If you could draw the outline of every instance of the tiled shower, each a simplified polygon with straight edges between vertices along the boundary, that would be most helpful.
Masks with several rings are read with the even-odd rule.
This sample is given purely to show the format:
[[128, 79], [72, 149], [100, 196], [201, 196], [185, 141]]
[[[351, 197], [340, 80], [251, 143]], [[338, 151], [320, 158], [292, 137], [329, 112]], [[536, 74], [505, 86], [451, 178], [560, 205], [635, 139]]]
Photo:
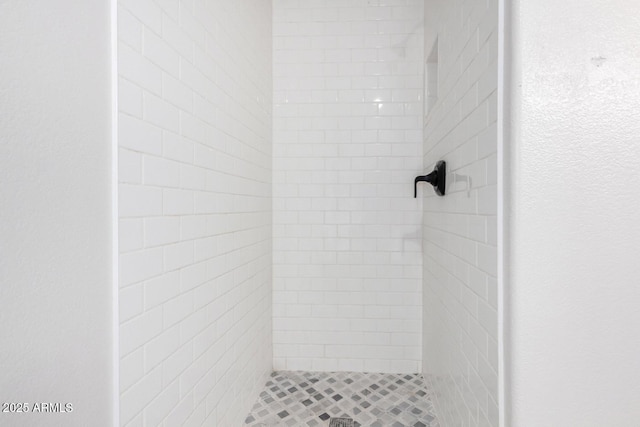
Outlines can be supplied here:
[[[444, 427], [637, 426], [640, 415], [640, 303], [639, 224], [640, 109], [639, 2], [620, 0], [2, 0], [0, 12], [0, 425], [94, 427], [175, 426]], [[446, 161], [444, 198], [421, 180], [413, 199], [414, 178], [425, 176]]]
[[[240, 0], [236, 1], [118, 0], [118, 9], [120, 332], [120, 426], [241, 426], [272, 371], [338, 372], [392, 374], [424, 374], [441, 425], [497, 426], [496, 152], [497, 1], [349, 0]], [[448, 162], [447, 196], [438, 197], [425, 185], [413, 199], [413, 177], [428, 172], [440, 158]]]

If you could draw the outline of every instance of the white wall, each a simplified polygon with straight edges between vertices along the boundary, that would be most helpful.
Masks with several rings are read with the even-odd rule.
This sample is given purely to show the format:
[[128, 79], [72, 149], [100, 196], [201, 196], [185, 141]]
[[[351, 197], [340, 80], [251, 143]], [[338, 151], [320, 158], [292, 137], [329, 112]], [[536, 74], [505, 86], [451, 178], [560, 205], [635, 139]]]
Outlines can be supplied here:
[[112, 426], [115, 407], [114, 386], [113, 259], [111, 93], [111, 2], [104, 0], [72, 1], [10, 1], [0, 3], [0, 340], [0, 401], [34, 404], [44, 402], [72, 404], [72, 413], [0, 414], [0, 424], [15, 426]]
[[425, 51], [428, 56], [438, 40], [438, 99], [425, 118], [424, 139], [424, 173], [430, 172], [439, 159], [447, 161], [447, 185], [445, 197], [438, 197], [431, 188], [424, 187], [424, 241], [423, 372], [433, 386], [435, 407], [441, 426], [498, 426], [498, 373], [497, 204], [497, 165], [498, 5], [496, 0], [429, 0], [425, 6]]
[[120, 218], [121, 424], [129, 426], [183, 425], [234, 426], [242, 423], [272, 367], [271, 310], [271, 208], [271, 134], [272, 86], [271, 63], [271, 2], [262, 0], [206, 1], [198, 2], [119, 0], [119, 70]]
[[640, 416], [640, 265], [637, 259], [640, 236], [638, 213], [640, 209], [640, 58], [638, 44], [640, 37], [640, 4], [635, 0], [582, 1], [520, 0], [513, 3], [512, 107], [510, 220], [509, 337], [510, 383], [506, 393], [511, 402], [511, 426], [637, 426]]
[[338, 1], [276, 0], [274, 4], [274, 357], [275, 369], [329, 371], [342, 370], [392, 372], [417, 372], [420, 368], [421, 201], [413, 198], [413, 178], [421, 171], [422, 55], [423, 0], [386, 2], [353, 0]]

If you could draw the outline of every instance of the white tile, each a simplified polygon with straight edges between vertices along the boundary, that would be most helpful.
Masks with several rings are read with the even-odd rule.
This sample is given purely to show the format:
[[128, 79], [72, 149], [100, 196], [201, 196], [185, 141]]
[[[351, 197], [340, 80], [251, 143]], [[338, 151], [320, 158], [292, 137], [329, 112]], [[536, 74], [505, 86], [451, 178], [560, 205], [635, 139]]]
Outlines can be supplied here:
[[129, 115], [120, 113], [118, 120], [118, 139], [120, 148], [126, 148], [134, 151], [158, 155], [162, 153], [162, 131], [156, 126]]
[[[479, 421], [491, 418], [486, 389], [479, 373], [480, 360], [487, 360], [487, 352], [496, 364], [497, 345], [494, 339], [497, 329], [495, 276], [496, 272], [496, 229], [489, 224], [497, 209], [495, 180], [496, 164], [486, 160], [496, 154], [496, 129], [494, 121], [496, 105], [491, 96], [497, 86], [495, 63], [487, 60], [489, 51], [497, 47], [497, 41], [489, 41], [478, 48], [476, 27], [483, 21], [482, 39], [490, 39], [497, 14], [496, 6], [476, 8], [465, 23], [474, 27], [462, 32], [461, 23], [455, 16], [459, 6], [452, 4], [441, 9], [438, 28], [427, 30], [427, 38], [433, 39], [437, 32], [439, 36], [439, 98], [425, 122], [424, 162], [429, 165], [443, 157], [453, 169], [452, 193], [440, 201], [428, 198], [424, 203], [434, 213], [425, 218], [425, 241], [447, 249], [457, 258], [439, 254], [425, 247], [425, 278], [429, 277], [425, 287], [423, 328], [428, 335], [437, 338], [432, 343], [423, 345], [424, 372], [446, 370], [467, 372], [461, 382], [449, 377], [435, 383], [435, 388], [440, 397], [435, 402], [436, 410], [445, 415], [444, 424], [483, 424]], [[446, 335], [436, 332], [437, 325], [452, 325]], [[495, 372], [485, 372], [490, 383], [498, 379]], [[448, 411], [454, 404], [460, 410]], [[463, 337], [461, 346], [455, 336]], [[485, 18], [478, 11], [490, 16]], [[471, 240], [458, 238], [462, 235]]]
[[142, 38], [143, 24], [127, 9], [119, 6], [117, 20], [118, 18], [118, 38], [119, 42], [125, 43], [139, 52], [142, 50]]
[[174, 381], [193, 361], [193, 352], [191, 343], [180, 347], [178, 350], [163, 361], [162, 366], [163, 383], [168, 384]]
[[160, 128], [176, 133], [180, 132], [180, 116], [178, 108], [159, 97], [149, 93], [145, 93], [143, 96], [143, 103], [144, 117], [145, 121], [155, 125]]
[[123, 425], [132, 420], [137, 414], [141, 413], [144, 407], [157, 395], [162, 391], [162, 386], [161, 369], [155, 369], [138, 382], [121, 394], [120, 411], [120, 424]]
[[194, 143], [185, 138], [181, 137], [180, 135], [165, 131], [166, 132], [162, 132], [162, 156], [165, 158], [175, 160], [184, 163], [193, 163], [194, 151]]
[[159, 334], [162, 330], [162, 313], [161, 309], [155, 309], [123, 323], [120, 328], [120, 354], [123, 356], [140, 347]]
[[163, 315], [163, 323], [165, 328], [172, 325], [182, 320], [192, 312], [194, 307], [193, 294], [191, 293], [185, 293], [167, 301], [162, 307]]
[[158, 425], [168, 414], [173, 407], [176, 406], [179, 400], [179, 384], [176, 382], [166, 387], [164, 387], [161, 393], [145, 408], [143, 413], [146, 426], [147, 425]]
[[143, 180], [145, 185], [157, 187], [170, 187], [174, 188], [180, 186], [180, 166], [177, 162], [154, 156], [147, 156], [143, 156]]
[[123, 253], [138, 250], [143, 248], [143, 219], [120, 219], [118, 226], [118, 241], [120, 253]]
[[120, 183], [137, 184], [142, 184], [142, 156], [140, 153], [124, 148], [120, 148], [118, 154], [118, 171], [119, 173], [118, 178]]
[[147, 310], [154, 308], [171, 299], [179, 295], [180, 291], [180, 278], [178, 272], [171, 272], [173, 273], [164, 274], [156, 278], [149, 280], [144, 283], [144, 303]]
[[194, 206], [193, 193], [190, 191], [175, 189], [164, 189], [162, 192], [162, 214], [167, 215], [184, 215], [193, 213]]
[[478, 319], [480, 323], [489, 334], [492, 338], [497, 339], [498, 331], [498, 321], [497, 310], [493, 307], [483, 301], [479, 301], [478, 312]]
[[190, 265], [194, 262], [194, 245], [192, 241], [187, 241], [164, 246], [164, 271], [172, 271], [176, 269]]
[[[157, 369], [141, 377], [132, 358], [123, 383], [132, 386], [121, 396], [124, 415], [123, 425], [201, 425], [208, 420], [219, 425], [239, 425], [272, 366], [270, 329], [271, 307], [270, 240], [271, 204], [268, 198], [271, 176], [271, 5], [268, 1], [253, 6], [251, 15], [238, 3], [230, 3], [223, 16], [212, 11], [209, 5], [167, 0], [120, 1], [119, 59], [120, 101], [119, 143], [123, 151], [120, 159], [121, 273], [123, 307], [121, 347], [126, 353], [136, 348], [145, 350], [147, 370], [161, 365], [161, 383], [152, 395], [132, 394], [135, 384], [156, 376]], [[253, 367], [250, 374], [230, 375], [248, 365]], [[208, 371], [213, 381], [201, 381], [203, 375], [186, 376]], [[207, 356], [194, 361], [194, 340], [197, 340], [197, 355]], [[232, 355], [241, 350], [245, 356], [236, 359]], [[214, 311], [222, 311], [218, 317], [208, 316]], [[248, 28], [240, 35], [235, 28]]]
[[161, 365], [164, 360], [178, 349], [180, 344], [180, 330], [178, 325], [164, 331], [159, 335], [144, 345], [144, 351], [145, 371], [149, 371]]
[[158, 34], [160, 34], [161, 28], [161, 20], [162, 10], [151, 0], [119, 0], [120, 7], [126, 9], [146, 26], [153, 30]]
[[143, 47], [142, 51], [144, 56], [165, 72], [174, 76], [178, 76], [180, 63], [178, 53], [176, 52], [159, 36], [147, 27], [143, 31]]
[[152, 247], [164, 245], [177, 242], [180, 240], [180, 217], [152, 217], [144, 220], [144, 241], [145, 247]]
[[148, 279], [158, 275], [162, 273], [163, 266], [162, 253], [162, 249], [157, 248], [153, 249], [148, 249], [120, 254], [120, 266], [119, 270], [120, 276], [120, 286], [122, 287]]
[[118, 78], [118, 102], [120, 106], [120, 111], [138, 118], [142, 118], [143, 110], [142, 99], [143, 89], [124, 78]]
[[193, 111], [193, 99], [194, 95], [192, 90], [186, 85], [170, 74], [163, 73], [162, 78], [162, 95], [164, 99], [180, 109], [189, 112]]
[[181, 57], [185, 58], [188, 61], [193, 61], [193, 57], [194, 41], [189, 38], [177, 23], [178, 19], [165, 14], [162, 17], [162, 33], [163, 39], [179, 53]]
[[162, 72], [160, 68], [143, 56], [133, 48], [121, 41], [118, 46], [118, 70], [120, 78], [125, 78], [145, 90], [160, 96], [162, 87]]
[[137, 285], [132, 285], [120, 290], [119, 295], [119, 317], [121, 321], [125, 321], [141, 314], [144, 309], [144, 295], [143, 286], [139, 284]]
[[168, 415], [165, 422], [165, 426], [181, 425], [185, 425], [185, 422], [192, 413], [194, 409], [194, 402], [192, 394], [189, 394], [181, 400], [178, 404], [173, 407], [171, 412]]
[[132, 385], [139, 381], [145, 374], [144, 365], [144, 353], [142, 348], [139, 349], [120, 359], [120, 392], [127, 390]]

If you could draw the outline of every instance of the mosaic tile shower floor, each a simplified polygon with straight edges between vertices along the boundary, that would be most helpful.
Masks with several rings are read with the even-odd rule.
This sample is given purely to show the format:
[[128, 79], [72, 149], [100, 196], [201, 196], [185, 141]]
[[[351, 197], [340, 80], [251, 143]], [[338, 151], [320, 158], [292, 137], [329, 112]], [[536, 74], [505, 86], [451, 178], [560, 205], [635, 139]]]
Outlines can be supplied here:
[[328, 427], [334, 418], [334, 425], [346, 425], [335, 418], [352, 418], [354, 427], [439, 427], [434, 412], [429, 391], [421, 374], [390, 374], [345, 372], [331, 373], [303, 372], [274, 372], [245, 421], [245, 426], [258, 427]]

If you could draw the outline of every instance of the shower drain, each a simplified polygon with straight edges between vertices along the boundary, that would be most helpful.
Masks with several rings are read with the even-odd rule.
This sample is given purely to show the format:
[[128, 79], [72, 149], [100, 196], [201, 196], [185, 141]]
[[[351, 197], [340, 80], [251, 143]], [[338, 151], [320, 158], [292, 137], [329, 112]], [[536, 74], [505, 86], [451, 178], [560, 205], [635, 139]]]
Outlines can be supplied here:
[[354, 427], [354, 420], [350, 418], [331, 418], [330, 420], [329, 427]]

